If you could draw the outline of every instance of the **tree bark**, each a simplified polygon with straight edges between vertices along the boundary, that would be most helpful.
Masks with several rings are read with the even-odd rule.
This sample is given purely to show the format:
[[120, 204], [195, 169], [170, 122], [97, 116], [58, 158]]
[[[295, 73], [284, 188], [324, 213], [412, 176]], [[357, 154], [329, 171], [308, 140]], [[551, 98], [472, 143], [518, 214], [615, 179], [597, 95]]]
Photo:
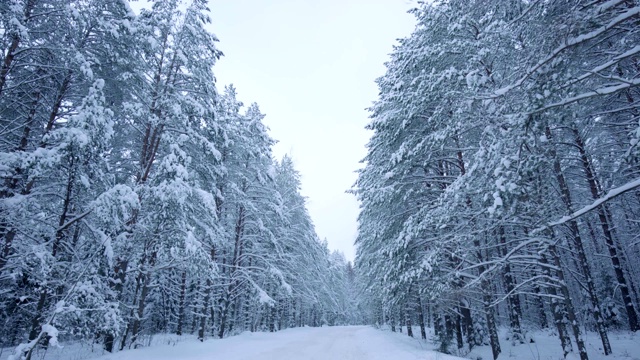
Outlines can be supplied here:
[[405, 312], [405, 324], [407, 328], [407, 334], [409, 337], [413, 337], [412, 323], [410, 313], [407, 308], [407, 310]]
[[205, 291], [205, 295], [200, 316], [200, 324], [198, 334], [198, 339], [202, 342], [204, 341], [205, 335], [207, 316], [207, 312], [209, 305], [211, 293], [211, 280], [207, 277]]
[[421, 337], [422, 339], [426, 339], [426, 331], [425, 322], [424, 309], [421, 296], [418, 293], [417, 299], [418, 297], [418, 304], [417, 304], [419, 309], [418, 314], [420, 326]]
[[[612, 352], [606, 329], [605, 323], [601, 313], [601, 305], [599, 300], [586, 254], [584, 248], [576, 219], [567, 222], [571, 235], [571, 239], [578, 256], [578, 266], [585, 278], [587, 290], [592, 307], [592, 313], [595, 321], [596, 329], [601, 339], [605, 356]], [[561, 167], [560, 161], [558, 157], [555, 149], [553, 145], [550, 149], [550, 153], [553, 164], [553, 168], [560, 190], [562, 200], [569, 213], [573, 213], [573, 207], [570, 190]], [[552, 140], [552, 134], [550, 129], [547, 125], [545, 132], [548, 139]], [[582, 351], [578, 345], [582, 358]]]
[[146, 305], [146, 299], [149, 293], [151, 277], [150, 268], [154, 267], [157, 254], [157, 250], [153, 249], [151, 252], [146, 269], [142, 269], [139, 278], [141, 281], [140, 287], [141, 287], [140, 297], [137, 304], [136, 314], [133, 319], [131, 329], [131, 339], [130, 344], [135, 346], [136, 341], [140, 331]]
[[[565, 310], [567, 319], [572, 328], [577, 345], [580, 357], [581, 360], [588, 360], [588, 356], [584, 342], [578, 322], [576, 318], [575, 312], [568, 288], [566, 284], [563, 272], [560, 270], [556, 272], [560, 285], [561, 290], [564, 298]], [[559, 255], [554, 245], [550, 245], [549, 248], [551, 255], [554, 260], [554, 264], [557, 269], [561, 269], [561, 263]]]
[[[486, 270], [484, 265], [479, 265], [478, 270], [479, 274], [482, 278], [481, 283], [483, 305], [489, 336], [493, 359], [496, 360], [501, 352], [501, 348], [497, 330], [497, 325], [495, 321], [495, 309], [491, 306], [492, 300], [492, 296], [490, 291], [491, 285], [488, 279], [483, 275]], [[474, 245], [476, 249], [476, 253], [477, 261], [480, 263], [484, 262], [484, 257], [481, 250], [482, 249], [479, 237], [474, 237]]]
[[457, 313], [456, 317], [456, 321], [455, 325], [456, 329], [456, 335], [457, 345], [458, 349], [462, 349], [464, 346], [463, 337], [462, 326], [462, 322], [461, 315]]
[[181, 275], [180, 295], [179, 298], [178, 312], [177, 327], [176, 334], [180, 336], [183, 332], [183, 327], [185, 312], [185, 308], [186, 286], [186, 271], [183, 271]]
[[470, 308], [469, 303], [466, 299], [461, 299], [459, 309], [463, 319], [463, 330], [466, 336], [466, 340], [470, 351], [476, 344], [473, 331], [473, 321]]
[[[630, 330], [634, 332], [640, 330], [640, 326], [637, 313], [630, 293], [617, 249], [616, 242], [611, 229], [611, 213], [608, 204], [604, 202], [598, 209], [598, 216], [604, 237], [612, 263], [627, 315]], [[600, 197], [601, 187], [590, 159], [586, 152], [585, 145], [579, 132], [576, 128], [572, 128], [576, 144], [579, 150], [581, 160], [588, 185], [593, 199], [596, 200]], [[608, 351], [605, 347], [605, 355]]]
[[[565, 312], [563, 308], [563, 303], [560, 301], [561, 297], [557, 293], [555, 285], [551, 284], [549, 280], [547, 280], [546, 292], [551, 297], [551, 310], [563, 351], [563, 358], [566, 358], [573, 350], [572, 344], [566, 326], [566, 320], [564, 316]], [[553, 277], [546, 256], [542, 254], [540, 260], [543, 274], [545, 274], [548, 279], [552, 278], [557, 280], [557, 276]], [[558, 271], [560, 270], [554, 270], [554, 273]]]
[[[518, 294], [513, 293], [515, 283], [509, 262], [506, 262], [503, 272], [503, 277], [508, 296], [507, 297], [508, 314], [510, 322], [510, 329], [513, 337], [518, 340], [522, 344], [524, 344], [524, 338], [522, 332], [520, 318], [521, 320], [522, 313], [520, 301]], [[502, 256], [506, 257], [508, 253], [504, 226], [500, 226], [499, 231], [499, 236], [501, 247]]]
[[[13, 62], [15, 59], [15, 55], [17, 50], [20, 45], [21, 39], [18, 34], [14, 34], [12, 37], [11, 43], [4, 59], [3, 58], [2, 66], [0, 69], [0, 96], [1, 96], [5, 86], [9, 71]], [[25, 23], [29, 20], [31, 12], [36, 2], [35, 0], [28, 0], [25, 5], [24, 9], [24, 13]]]
[[534, 292], [537, 296], [536, 300], [537, 304], [538, 314], [541, 328], [544, 329], [548, 327], [548, 323], [547, 316], [546, 311], [545, 313], [544, 303], [541, 297], [541, 291], [539, 285], [536, 283], [534, 286]]

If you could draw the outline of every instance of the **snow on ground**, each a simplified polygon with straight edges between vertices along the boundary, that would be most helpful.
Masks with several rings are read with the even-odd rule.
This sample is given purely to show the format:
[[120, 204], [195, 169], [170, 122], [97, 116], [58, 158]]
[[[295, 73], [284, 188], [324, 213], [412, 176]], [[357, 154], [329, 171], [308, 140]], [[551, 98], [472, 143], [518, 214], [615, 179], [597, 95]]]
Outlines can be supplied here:
[[[501, 348], [501, 353], [497, 360], [580, 360], [576, 346], [574, 342], [574, 352], [568, 355], [566, 359], [562, 358], [562, 350], [559, 339], [552, 330], [542, 330], [532, 331], [525, 334], [527, 340], [524, 344], [514, 343], [508, 340], [507, 329], [501, 328], [499, 332]], [[619, 331], [609, 330], [609, 339], [614, 353], [606, 357], [602, 350], [601, 342], [598, 334], [591, 332], [585, 332], [585, 342], [590, 360], [640, 360], [640, 333], [636, 334], [626, 331]], [[476, 347], [470, 352], [465, 349], [458, 350], [456, 355], [466, 359], [479, 360], [493, 360], [491, 349], [489, 345]], [[422, 343], [425, 349], [432, 350], [437, 347], [433, 341], [413, 340]], [[427, 339], [435, 339], [432, 329], [427, 329]], [[420, 336], [420, 327], [413, 327], [414, 335]], [[455, 340], [451, 350], [455, 347]]]
[[[502, 352], [498, 360], [508, 360], [512, 359], [521, 360], [562, 360], [562, 349], [557, 335], [553, 334], [549, 331], [539, 331], [531, 332], [526, 335], [528, 340], [533, 339], [534, 342], [527, 341], [525, 344], [514, 343], [506, 340], [506, 329], [501, 329], [500, 334], [500, 339]], [[636, 334], [629, 332], [609, 331], [609, 339], [614, 353], [606, 357], [602, 350], [602, 345], [599, 335], [593, 332], [585, 332], [585, 342], [590, 360], [640, 360], [640, 333]], [[491, 350], [489, 346], [484, 346], [473, 349], [471, 353], [466, 354], [464, 358], [475, 359], [492, 360], [492, 355]], [[566, 360], [579, 360], [579, 355], [576, 346], [574, 342], [574, 352], [568, 355]]]
[[211, 340], [201, 343], [196, 341], [181, 343], [174, 346], [160, 346], [116, 353], [98, 358], [100, 360], [141, 360], [145, 359], [162, 360], [176, 359], [191, 360], [209, 360], [213, 358], [229, 360], [249, 360], [253, 359], [268, 360], [334, 360], [338, 359], [347, 360], [454, 360], [459, 358], [427, 351], [421, 348], [419, 343], [408, 338], [364, 326], [344, 327], [301, 328], [290, 329], [274, 333], [246, 333], [222, 340]]
[[[365, 326], [349, 326], [341, 327], [303, 328], [289, 329], [274, 333], [245, 333], [221, 340], [208, 340], [202, 343], [193, 338], [173, 345], [159, 345], [133, 350], [127, 350], [113, 354], [107, 354], [93, 359], [98, 360], [209, 360], [214, 359], [237, 360], [403, 360], [458, 360], [459, 358], [426, 350], [421, 342], [403, 335], [379, 330]], [[66, 359], [78, 359], [78, 357], [68, 353]]]
[[[405, 328], [403, 333], [395, 333], [366, 326], [303, 328], [289, 329], [274, 333], [252, 333], [248, 332], [221, 340], [209, 339], [202, 343], [192, 336], [158, 335], [146, 340], [149, 347], [133, 350], [127, 350], [113, 354], [105, 354], [98, 344], [68, 344], [62, 349], [54, 348], [36, 353], [33, 359], [44, 360], [208, 360], [214, 359], [235, 360], [362, 360], [454, 360], [458, 359], [492, 360], [491, 350], [489, 346], [475, 347], [472, 352], [462, 351], [455, 357], [435, 352], [432, 329], [428, 329], [427, 340], [407, 337]], [[537, 331], [528, 333], [526, 338], [535, 340], [524, 344], [513, 344], [506, 339], [506, 330], [502, 329], [500, 336], [502, 352], [498, 360], [562, 360], [562, 351], [557, 337], [548, 331]], [[610, 331], [609, 335], [614, 353], [608, 357], [603, 355], [597, 334], [589, 332], [585, 335], [590, 360], [640, 360], [640, 334]], [[4, 360], [11, 353], [10, 349], [4, 349], [0, 354], [0, 359]], [[568, 355], [567, 360], [576, 360], [580, 357], [576, 353]], [[414, 335], [420, 337], [420, 329], [414, 326]]]

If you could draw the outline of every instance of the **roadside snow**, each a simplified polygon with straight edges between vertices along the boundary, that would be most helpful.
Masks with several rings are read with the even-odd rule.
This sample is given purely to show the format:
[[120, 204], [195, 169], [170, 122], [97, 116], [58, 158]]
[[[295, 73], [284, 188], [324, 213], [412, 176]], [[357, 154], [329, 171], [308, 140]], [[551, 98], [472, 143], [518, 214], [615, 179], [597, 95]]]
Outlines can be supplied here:
[[[64, 344], [63, 348], [50, 347], [47, 351], [41, 350], [34, 354], [34, 359], [43, 360], [208, 360], [216, 359], [233, 360], [363, 360], [429, 360], [492, 359], [490, 346], [475, 347], [470, 353], [462, 348], [457, 357], [435, 352], [436, 345], [431, 341], [408, 337], [404, 326], [402, 334], [379, 330], [364, 326], [343, 327], [303, 328], [289, 329], [274, 333], [252, 333], [248, 332], [221, 340], [213, 339], [200, 342], [192, 335], [178, 336], [169, 334], [157, 335], [144, 341], [148, 347], [105, 355], [99, 344]], [[502, 351], [498, 360], [562, 360], [562, 351], [556, 335], [550, 330], [527, 332], [525, 344], [513, 343], [508, 340], [506, 329], [500, 328], [500, 339]], [[597, 334], [586, 331], [585, 338], [590, 360], [640, 360], [640, 335], [624, 331], [610, 331], [609, 335], [614, 353], [604, 357]], [[12, 349], [0, 349], [0, 359], [5, 360]], [[566, 360], [579, 360], [576, 352], [569, 354]], [[427, 329], [427, 339], [434, 339], [433, 329]], [[413, 333], [419, 337], [420, 329], [414, 326]]]
[[202, 343], [195, 340], [179, 343], [174, 346], [164, 345], [110, 354], [97, 358], [99, 360], [176, 360], [209, 360], [213, 359], [240, 360], [258, 359], [263, 360], [386, 360], [455, 360], [459, 358], [423, 349], [421, 343], [404, 335], [387, 332], [364, 326], [304, 328], [289, 329], [274, 333], [247, 333], [221, 340], [209, 340]]
[[[580, 360], [576, 344], [572, 343], [575, 351], [563, 359], [561, 346], [557, 336], [552, 330], [529, 332], [526, 336], [527, 342], [523, 344], [506, 340], [506, 329], [500, 328], [500, 339], [502, 350], [499, 360], [504, 359], [531, 360]], [[640, 360], [640, 334], [636, 334], [626, 331], [620, 331], [610, 330], [608, 335], [614, 353], [606, 357], [602, 350], [601, 340], [595, 332], [588, 332], [584, 334], [589, 360]], [[465, 358], [476, 359], [480, 358], [485, 360], [492, 359], [491, 347], [487, 346], [475, 347]]]

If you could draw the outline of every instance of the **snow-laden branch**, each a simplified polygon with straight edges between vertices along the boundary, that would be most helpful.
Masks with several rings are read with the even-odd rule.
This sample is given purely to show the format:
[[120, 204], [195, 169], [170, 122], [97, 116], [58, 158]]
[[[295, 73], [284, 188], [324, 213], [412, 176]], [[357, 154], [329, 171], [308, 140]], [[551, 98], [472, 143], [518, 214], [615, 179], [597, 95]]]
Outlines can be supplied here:
[[594, 201], [592, 204], [585, 206], [569, 215], [564, 216], [557, 220], [533, 230], [531, 233], [533, 235], [552, 227], [564, 224], [581, 216], [593, 210], [599, 206], [612, 199], [636, 188], [640, 187], [640, 177], [623, 185], [610, 190], [606, 195]]
[[529, 7], [522, 12], [519, 16], [510, 22], [510, 25], [512, 25], [518, 22], [524, 18], [539, 2], [540, 4], [540, 0], [537, 0], [532, 3], [531, 3]]
[[533, 114], [551, 109], [557, 107], [564, 106], [578, 101], [587, 99], [592, 97], [611, 94], [619, 91], [634, 87], [640, 85], [640, 79], [636, 79], [632, 80], [629, 80], [621, 84], [609, 86], [602, 87], [595, 90], [584, 93], [571, 97], [565, 99], [561, 101], [533, 110], [528, 114]]
[[[503, 256], [497, 259], [493, 259], [471, 265], [455, 272], [457, 274], [468, 278], [472, 280], [466, 286], [474, 286], [479, 283], [482, 278], [495, 271], [513, 258], [517, 258], [516, 254], [522, 249], [528, 246], [539, 242], [541, 240], [536, 238], [532, 238], [516, 246]], [[530, 235], [534, 235], [552, 227], [563, 224], [567, 222], [575, 219], [587, 213], [608, 201], [624, 193], [640, 187], [640, 177], [619, 187], [612, 189], [604, 196], [598, 199], [591, 204], [586, 206], [571, 214], [533, 230]], [[470, 270], [485, 267], [487, 268], [478, 276], [472, 276]], [[551, 267], [557, 270], [561, 270], [549, 264], [545, 264], [544, 267]], [[539, 263], [535, 264], [539, 266], [543, 264]]]
[[542, 67], [548, 63], [565, 50], [595, 38], [603, 34], [623, 22], [640, 14], [640, 7], [635, 7], [628, 10], [614, 18], [607, 24], [595, 30], [585, 34], [567, 39], [564, 44], [561, 45], [554, 50], [546, 57], [530, 68], [522, 77], [512, 84], [497, 90], [494, 93], [490, 98], [497, 98], [506, 94], [515, 88], [519, 87]]
[[95, 209], [91, 208], [80, 214], [69, 220], [57, 229], [57, 232], [63, 231], [70, 227], [72, 225], [81, 220], [90, 214], [90, 213]]
[[606, 63], [598, 66], [578, 77], [568, 82], [561, 87], [565, 88], [583, 80], [608, 68], [613, 66], [617, 64], [621, 61], [630, 57], [632, 57], [640, 53], [640, 45], [636, 45], [636, 46], [629, 50], [615, 57]]

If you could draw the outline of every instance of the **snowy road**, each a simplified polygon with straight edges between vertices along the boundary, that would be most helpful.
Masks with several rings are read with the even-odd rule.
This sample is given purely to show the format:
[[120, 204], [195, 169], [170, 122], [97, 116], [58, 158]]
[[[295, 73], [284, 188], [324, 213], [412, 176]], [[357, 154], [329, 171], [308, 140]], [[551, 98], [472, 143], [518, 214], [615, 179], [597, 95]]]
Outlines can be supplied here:
[[349, 327], [334, 327], [290, 329], [275, 333], [247, 333], [222, 340], [209, 340], [202, 343], [194, 341], [186, 341], [173, 346], [164, 345], [107, 355], [99, 358], [101, 360], [167, 360], [171, 359], [194, 360], [210, 360], [214, 359], [235, 360], [375, 360], [454, 360], [458, 358], [424, 350], [420, 342], [405, 335], [385, 332], [362, 326], [351, 326]]

